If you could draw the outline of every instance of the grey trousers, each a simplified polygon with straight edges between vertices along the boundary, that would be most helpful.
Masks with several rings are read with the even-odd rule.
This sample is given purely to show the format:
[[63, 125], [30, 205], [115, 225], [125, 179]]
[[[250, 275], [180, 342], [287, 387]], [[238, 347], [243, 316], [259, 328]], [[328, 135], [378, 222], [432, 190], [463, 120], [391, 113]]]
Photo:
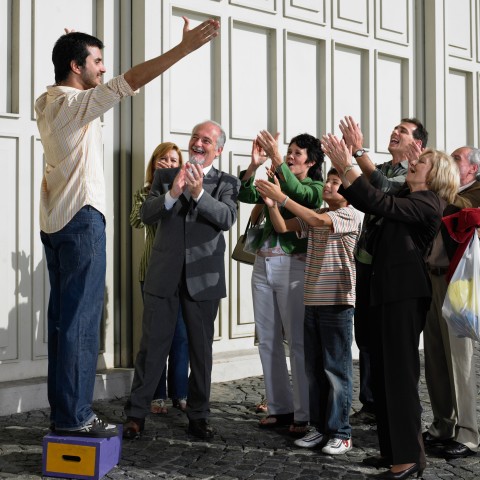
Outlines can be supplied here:
[[209, 402], [211, 386], [212, 356], [212, 348], [214, 332], [214, 322], [218, 311], [219, 299], [199, 302], [193, 300], [185, 293], [180, 290], [180, 296], [164, 298], [151, 295], [145, 292], [145, 298], [140, 349], [135, 362], [135, 370], [130, 397], [125, 407], [125, 415], [142, 419], [148, 415], [150, 406], [171, 346], [177, 319], [179, 300], [181, 305], [188, 336], [190, 361], [190, 373], [188, 387], [187, 414], [188, 418], [193, 420], [208, 417], [210, 411]]
[[424, 331], [425, 371], [426, 381], [431, 403], [434, 419], [429, 428], [430, 434], [441, 439], [452, 438], [474, 450], [479, 444], [479, 435], [476, 410], [477, 392], [474, 359], [474, 340], [466, 338], [458, 338], [451, 333], [445, 320], [442, 315], [442, 307], [447, 289], [447, 284], [444, 276], [430, 275], [432, 286], [432, 300]]

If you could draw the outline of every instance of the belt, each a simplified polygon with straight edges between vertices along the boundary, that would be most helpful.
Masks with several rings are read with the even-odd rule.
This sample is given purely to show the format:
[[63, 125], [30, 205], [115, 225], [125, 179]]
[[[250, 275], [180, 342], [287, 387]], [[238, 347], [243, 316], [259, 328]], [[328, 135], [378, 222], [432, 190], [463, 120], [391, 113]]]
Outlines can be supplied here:
[[445, 275], [448, 271], [448, 267], [437, 267], [427, 266], [428, 271], [433, 275], [438, 276], [440, 276]]

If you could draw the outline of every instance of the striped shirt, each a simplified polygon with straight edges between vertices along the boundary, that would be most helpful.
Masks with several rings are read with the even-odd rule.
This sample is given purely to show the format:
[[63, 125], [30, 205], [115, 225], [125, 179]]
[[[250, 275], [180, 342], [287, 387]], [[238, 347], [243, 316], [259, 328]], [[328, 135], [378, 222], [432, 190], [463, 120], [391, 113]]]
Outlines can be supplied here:
[[355, 305], [355, 289], [356, 275], [354, 251], [361, 229], [361, 219], [359, 214], [351, 205], [334, 211], [328, 211], [328, 209], [316, 209], [316, 213], [328, 213], [333, 223], [332, 227], [325, 226], [319, 227], [311, 227], [298, 217], [300, 228], [299, 236], [304, 238], [308, 235], [308, 243], [305, 276], [304, 299], [305, 305], [317, 306], [324, 305]]
[[51, 86], [36, 100], [35, 107], [38, 127], [44, 151], [45, 161], [45, 169], [42, 181], [40, 197], [40, 229], [46, 233], [53, 233], [62, 229], [84, 205], [90, 205], [105, 215], [105, 184], [103, 172], [103, 146], [100, 116], [109, 110], [123, 98], [135, 94], [122, 75], [112, 79], [108, 82], [91, 89], [83, 90], [65, 86]]

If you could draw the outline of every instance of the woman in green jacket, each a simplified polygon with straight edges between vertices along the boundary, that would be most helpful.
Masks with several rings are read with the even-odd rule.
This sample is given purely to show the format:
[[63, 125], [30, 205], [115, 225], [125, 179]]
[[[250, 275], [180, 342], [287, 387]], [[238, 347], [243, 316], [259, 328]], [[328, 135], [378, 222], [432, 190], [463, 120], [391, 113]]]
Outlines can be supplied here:
[[[257, 254], [252, 275], [252, 293], [255, 322], [264, 377], [266, 396], [268, 400], [268, 415], [259, 422], [260, 428], [275, 428], [289, 425], [291, 434], [304, 435], [309, 419], [309, 393], [304, 361], [304, 304], [303, 300], [304, 274], [307, 245], [307, 239], [298, 239], [295, 232], [279, 233], [275, 232], [269, 216], [268, 208], [264, 208], [265, 222], [263, 233], [256, 246]], [[277, 141], [268, 131], [261, 131], [253, 143], [251, 164], [239, 175], [242, 183], [238, 199], [242, 202], [254, 204], [264, 203], [254, 184], [255, 173], [269, 156], [271, 160], [270, 173], [278, 178], [283, 192], [298, 203], [309, 208], [318, 208], [322, 202], [323, 179], [322, 174], [323, 154], [319, 139], [307, 134], [301, 134], [291, 139], [284, 162], [279, 152]], [[291, 386], [284, 350], [283, 335], [288, 341], [292, 381]], [[293, 218], [292, 214], [279, 205], [284, 219]]]

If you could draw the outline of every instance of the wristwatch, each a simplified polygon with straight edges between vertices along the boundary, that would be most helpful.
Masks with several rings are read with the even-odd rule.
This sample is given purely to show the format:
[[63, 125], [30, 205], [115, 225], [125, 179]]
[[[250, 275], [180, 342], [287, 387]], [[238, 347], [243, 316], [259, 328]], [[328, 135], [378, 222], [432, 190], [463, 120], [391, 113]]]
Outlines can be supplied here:
[[355, 158], [358, 158], [362, 156], [366, 151], [366, 150], [362, 148], [357, 150], [353, 153], [353, 157]]

